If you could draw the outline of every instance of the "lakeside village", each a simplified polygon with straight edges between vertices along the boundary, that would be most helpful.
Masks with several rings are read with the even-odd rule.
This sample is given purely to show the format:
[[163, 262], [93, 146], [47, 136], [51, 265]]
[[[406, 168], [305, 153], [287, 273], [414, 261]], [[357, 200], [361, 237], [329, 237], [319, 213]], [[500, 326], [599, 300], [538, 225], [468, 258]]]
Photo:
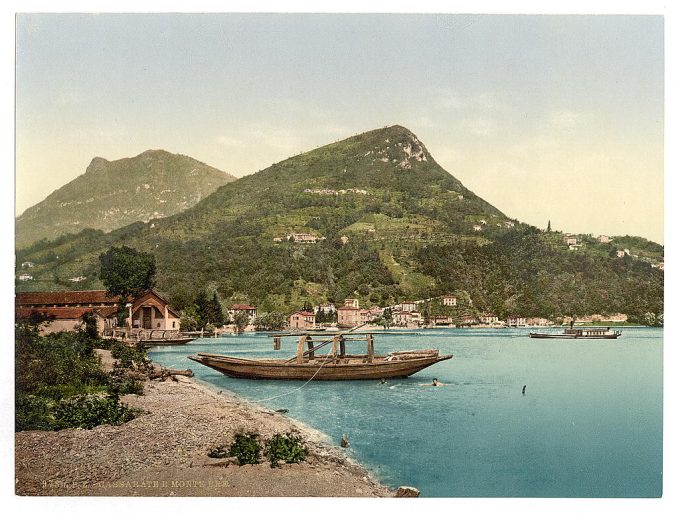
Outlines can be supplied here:
[[[305, 307], [288, 315], [273, 313], [258, 314], [257, 306], [245, 304], [232, 304], [225, 314], [217, 314], [214, 319], [227, 322], [218, 326], [208, 324], [198, 328], [195, 322], [171, 307], [165, 298], [153, 289], [127, 303], [124, 318], [120, 316], [120, 297], [110, 295], [104, 290], [16, 293], [16, 319], [39, 315], [50, 322], [41, 326], [42, 334], [79, 330], [87, 317], [92, 317], [101, 336], [126, 340], [173, 341], [180, 343], [183, 337], [213, 336], [256, 331], [289, 330], [301, 332], [319, 330], [344, 330], [359, 326], [369, 329], [417, 329], [455, 327], [480, 328], [501, 328], [544, 327], [570, 324], [573, 318], [568, 316], [551, 319], [540, 317], [510, 316], [502, 319], [492, 312], [475, 313], [471, 301], [464, 302], [462, 307], [457, 295], [450, 294], [435, 298], [407, 301], [387, 307], [374, 306], [361, 308], [358, 298], [347, 298], [340, 307], [330, 303]], [[575, 325], [605, 324], [612, 325], [627, 323], [628, 316], [619, 313], [607, 315], [597, 314], [575, 317]], [[212, 309], [220, 310], [219, 303]]]

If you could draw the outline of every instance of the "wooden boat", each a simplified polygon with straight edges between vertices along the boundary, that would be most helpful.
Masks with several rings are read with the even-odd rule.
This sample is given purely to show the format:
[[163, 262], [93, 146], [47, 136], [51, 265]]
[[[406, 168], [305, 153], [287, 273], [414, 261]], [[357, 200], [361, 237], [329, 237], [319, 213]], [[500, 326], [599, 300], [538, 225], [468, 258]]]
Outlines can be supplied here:
[[535, 338], [558, 339], [615, 339], [622, 335], [621, 331], [613, 331], [608, 327], [590, 327], [586, 328], [572, 328], [566, 329], [561, 333], [556, 333], [552, 332], [546, 333], [530, 332], [528, 337]]
[[[188, 358], [235, 378], [292, 380], [354, 380], [400, 378], [407, 377], [438, 362], [451, 359], [452, 355], [440, 355], [437, 349], [416, 350], [392, 352], [385, 355], [377, 355], [373, 353], [374, 342], [372, 333], [365, 333], [365, 338], [353, 338], [340, 334], [322, 341], [315, 339], [311, 334], [275, 335], [275, 349], [283, 336], [298, 336], [298, 351], [295, 357], [287, 360], [279, 359], [246, 359], [207, 353], [199, 353]], [[348, 341], [367, 341], [367, 354], [346, 354], [344, 343]], [[314, 352], [327, 344], [333, 344], [330, 353], [319, 355]]]

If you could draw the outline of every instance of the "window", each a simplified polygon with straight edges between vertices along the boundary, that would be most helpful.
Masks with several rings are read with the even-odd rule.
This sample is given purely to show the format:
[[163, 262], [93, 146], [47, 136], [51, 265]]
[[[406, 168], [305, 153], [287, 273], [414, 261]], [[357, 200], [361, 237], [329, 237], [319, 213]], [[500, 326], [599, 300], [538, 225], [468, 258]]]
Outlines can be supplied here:
[[174, 320], [172, 323], [172, 327], [174, 330], [176, 322]]

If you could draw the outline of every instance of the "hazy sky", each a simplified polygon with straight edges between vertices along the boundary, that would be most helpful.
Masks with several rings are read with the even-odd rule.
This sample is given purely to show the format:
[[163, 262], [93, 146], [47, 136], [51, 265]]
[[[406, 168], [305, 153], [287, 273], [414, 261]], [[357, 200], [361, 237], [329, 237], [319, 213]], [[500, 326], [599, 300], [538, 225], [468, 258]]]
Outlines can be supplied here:
[[17, 17], [16, 209], [18, 214], [82, 173], [95, 155], [111, 160], [133, 156], [153, 147], [187, 155], [240, 177], [297, 153], [383, 125], [402, 124], [413, 131], [445, 169], [510, 217], [545, 228], [550, 218], [553, 229], [600, 234], [637, 234], [663, 243], [663, 186], [664, 72], [663, 17], [655, 16], [327, 15], [92, 15], [24, 14]]

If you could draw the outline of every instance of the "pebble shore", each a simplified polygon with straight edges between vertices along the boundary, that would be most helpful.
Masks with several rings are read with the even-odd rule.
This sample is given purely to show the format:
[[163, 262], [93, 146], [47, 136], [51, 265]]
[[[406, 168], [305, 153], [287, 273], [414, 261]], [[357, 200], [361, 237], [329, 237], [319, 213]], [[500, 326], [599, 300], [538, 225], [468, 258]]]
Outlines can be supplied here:
[[[323, 434], [285, 416], [250, 403], [232, 394], [214, 391], [189, 378], [178, 376], [174, 380], [146, 381], [144, 396], [128, 395], [120, 400], [145, 412], [122, 426], [103, 425], [90, 430], [69, 429], [56, 432], [26, 431], [15, 434], [16, 494], [35, 496], [177, 496], [297, 497], [301, 496], [338, 497], [392, 497], [396, 494], [370, 477], [367, 471], [346, 456], [343, 450], [331, 444]], [[300, 464], [285, 464], [273, 469], [267, 461], [261, 464], [239, 466], [229, 459], [214, 459], [207, 456], [210, 449], [230, 443], [237, 432], [257, 432], [264, 440], [278, 433], [296, 432], [302, 436], [309, 451], [307, 459]]]

